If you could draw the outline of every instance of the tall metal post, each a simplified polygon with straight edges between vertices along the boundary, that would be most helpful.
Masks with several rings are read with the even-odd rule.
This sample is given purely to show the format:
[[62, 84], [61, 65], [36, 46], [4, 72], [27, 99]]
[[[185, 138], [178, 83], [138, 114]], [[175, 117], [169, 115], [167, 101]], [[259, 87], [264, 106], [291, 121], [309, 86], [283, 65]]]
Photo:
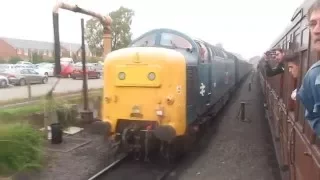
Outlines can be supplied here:
[[88, 109], [88, 90], [87, 79], [86, 62], [85, 44], [84, 33], [84, 20], [85, 19], [81, 18], [81, 49], [82, 61], [83, 79], [83, 96], [84, 110], [87, 111]]
[[59, 14], [55, 12], [53, 12], [53, 21], [54, 39], [54, 52], [55, 64], [54, 75], [56, 76], [60, 76], [61, 71], [60, 56], [60, 45], [59, 28]]

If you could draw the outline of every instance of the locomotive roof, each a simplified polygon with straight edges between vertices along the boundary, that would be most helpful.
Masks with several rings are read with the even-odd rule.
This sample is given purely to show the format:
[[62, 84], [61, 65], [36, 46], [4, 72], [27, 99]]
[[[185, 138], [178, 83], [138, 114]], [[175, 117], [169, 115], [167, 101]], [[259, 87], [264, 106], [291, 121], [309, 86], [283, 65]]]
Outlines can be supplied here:
[[158, 29], [153, 29], [144, 33], [133, 40], [130, 45], [135, 43], [137, 41], [144, 37], [150, 35], [148, 34], [159, 33], [166, 32], [176, 34], [184, 38], [189, 41], [190, 41], [191, 45], [195, 47], [197, 46], [195, 42], [196, 41], [204, 42], [205, 43], [215, 48], [219, 49], [224, 52], [235, 57], [241, 61], [246, 61], [241, 58], [234, 53], [229, 52], [222, 48], [220, 48], [209, 43], [199, 38], [193, 38], [193, 37], [179, 31], [173, 29], [165, 28], [156, 28]]

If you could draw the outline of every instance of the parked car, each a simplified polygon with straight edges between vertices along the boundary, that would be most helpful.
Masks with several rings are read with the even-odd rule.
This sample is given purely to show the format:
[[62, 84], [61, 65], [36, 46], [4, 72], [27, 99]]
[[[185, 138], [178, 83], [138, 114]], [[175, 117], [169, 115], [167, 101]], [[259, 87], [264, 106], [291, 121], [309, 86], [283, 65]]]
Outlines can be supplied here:
[[5, 88], [9, 86], [9, 81], [7, 77], [0, 75], [0, 88]]
[[43, 63], [43, 64], [36, 65], [34, 69], [35, 69], [35, 71], [42, 75], [44, 75], [48, 77], [51, 76], [49, 77], [53, 76], [54, 69], [54, 65], [52, 64], [47, 63]]
[[61, 58], [60, 59], [61, 63], [65, 64], [66, 63], [74, 64], [74, 60], [71, 58], [67, 57], [63, 57]]
[[74, 69], [74, 67], [72, 63], [61, 63], [61, 74], [60, 72], [61, 77], [65, 77], [70, 78], [72, 73]]
[[[94, 66], [87, 65], [86, 68], [85, 72], [87, 75], [88, 79], [91, 78], [95, 78], [99, 79], [101, 77], [101, 73], [94, 68]], [[74, 69], [71, 75], [72, 78], [75, 79], [82, 79], [83, 77], [83, 66], [81, 65], [76, 65], [78, 66], [74, 66]]]
[[14, 64], [12, 68], [13, 69], [22, 69], [26, 68], [31, 69], [35, 68], [35, 65], [33, 64]]
[[13, 64], [0, 64], [0, 70], [5, 70], [12, 69], [16, 66]]
[[31, 84], [38, 83], [42, 83], [44, 84], [48, 82], [48, 77], [40, 74], [33, 69], [22, 68], [22, 69], [7, 70], [5, 71], [0, 72], [0, 75], [4, 76], [8, 78], [10, 84], [18, 85], [23, 86], [27, 84], [28, 81]]

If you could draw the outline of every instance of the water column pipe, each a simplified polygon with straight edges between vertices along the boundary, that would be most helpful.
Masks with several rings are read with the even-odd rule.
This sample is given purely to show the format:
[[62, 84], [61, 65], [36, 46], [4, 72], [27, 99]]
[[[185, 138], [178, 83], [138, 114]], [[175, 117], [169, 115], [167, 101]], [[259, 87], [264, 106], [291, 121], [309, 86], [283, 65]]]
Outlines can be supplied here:
[[[104, 16], [98, 13], [78, 7], [77, 5], [73, 5], [67, 4], [63, 2], [58, 2], [54, 7], [52, 12], [53, 14], [53, 18], [54, 40], [54, 46], [55, 68], [55, 76], [60, 78], [61, 69], [60, 52], [61, 49], [59, 31], [59, 9], [63, 9], [78, 13], [89, 15], [99, 19], [99, 20], [103, 27], [103, 42], [104, 46], [103, 56], [106, 56], [111, 50], [111, 42], [112, 38], [111, 33], [111, 26], [112, 20], [110, 16]], [[83, 92], [84, 110], [81, 114], [83, 120], [89, 121], [93, 121], [93, 115], [92, 111], [89, 111], [88, 104], [88, 96], [87, 79], [84, 74], [83, 83]], [[84, 25], [83, 20], [81, 20], [82, 28], [82, 44], [81, 48], [82, 52], [82, 64], [84, 68], [86, 63], [85, 54], [85, 47], [83, 38], [83, 33]]]

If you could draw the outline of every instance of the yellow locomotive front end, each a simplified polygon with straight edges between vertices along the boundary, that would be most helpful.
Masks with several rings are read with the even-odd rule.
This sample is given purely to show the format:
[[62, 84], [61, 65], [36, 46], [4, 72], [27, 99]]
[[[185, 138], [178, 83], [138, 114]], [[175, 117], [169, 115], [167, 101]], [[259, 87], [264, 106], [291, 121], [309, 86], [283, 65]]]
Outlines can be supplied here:
[[112, 52], [106, 58], [104, 64], [104, 85], [102, 111], [102, 119], [109, 127], [110, 134], [120, 134], [129, 129], [134, 129], [140, 131], [152, 131], [157, 138], [164, 141], [171, 141], [174, 137], [185, 134], [186, 128], [186, 62], [184, 56], [180, 53], [174, 50], [156, 47], [130, 47]]

